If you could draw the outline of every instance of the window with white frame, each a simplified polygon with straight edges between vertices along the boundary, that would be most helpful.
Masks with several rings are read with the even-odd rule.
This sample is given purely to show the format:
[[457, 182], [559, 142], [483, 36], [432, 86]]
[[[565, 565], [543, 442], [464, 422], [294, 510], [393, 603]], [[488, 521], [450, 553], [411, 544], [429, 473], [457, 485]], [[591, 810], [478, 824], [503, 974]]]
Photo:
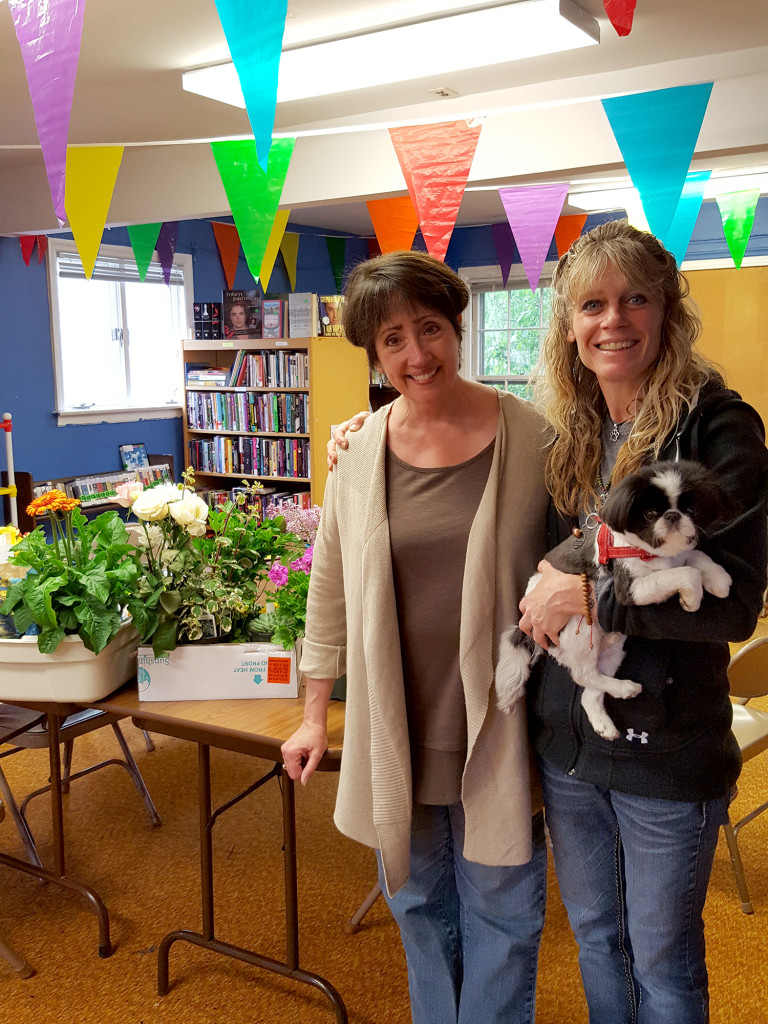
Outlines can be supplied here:
[[59, 424], [101, 421], [127, 421], [142, 417], [161, 418], [180, 415], [182, 396], [182, 342], [192, 322], [192, 260], [190, 255], [176, 254], [170, 276], [170, 284], [166, 284], [159, 264], [152, 262], [142, 283], [131, 247], [101, 246], [91, 278], [87, 279], [74, 241], [51, 239], [49, 246], [49, 286], [54, 366]]
[[513, 268], [504, 287], [499, 266], [464, 268], [459, 273], [470, 288], [471, 296], [469, 323], [465, 344], [465, 353], [468, 375], [477, 380], [528, 399], [532, 396], [529, 376], [538, 362], [541, 344], [549, 323], [551, 291], [548, 283], [554, 268], [553, 264], [544, 268], [538, 288], [532, 291], [521, 266]]

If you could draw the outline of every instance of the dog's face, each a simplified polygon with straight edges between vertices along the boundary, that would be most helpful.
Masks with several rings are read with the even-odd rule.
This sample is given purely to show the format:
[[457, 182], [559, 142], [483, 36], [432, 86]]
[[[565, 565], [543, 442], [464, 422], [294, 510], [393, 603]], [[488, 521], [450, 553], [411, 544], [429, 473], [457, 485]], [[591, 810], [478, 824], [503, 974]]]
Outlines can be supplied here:
[[696, 547], [699, 535], [715, 523], [726, 519], [732, 512], [731, 501], [709, 471], [696, 462], [655, 462], [621, 481], [611, 492], [600, 514], [603, 521], [615, 532], [626, 536], [629, 542], [658, 556], [673, 556]]

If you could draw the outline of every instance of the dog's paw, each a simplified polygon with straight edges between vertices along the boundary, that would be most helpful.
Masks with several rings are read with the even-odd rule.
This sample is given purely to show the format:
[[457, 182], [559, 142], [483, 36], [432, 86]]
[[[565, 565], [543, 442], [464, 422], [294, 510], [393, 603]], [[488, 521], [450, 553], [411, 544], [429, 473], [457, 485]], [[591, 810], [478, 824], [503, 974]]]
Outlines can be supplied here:
[[719, 598], [724, 598], [728, 596], [732, 583], [732, 577], [720, 566], [715, 565], [702, 571], [702, 582], [705, 590]]
[[615, 679], [612, 686], [607, 688], [607, 692], [615, 698], [622, 699], [628, 699], [636, 697], [642, 690], [642, 685], [627, 679]]
[[598, 720], [592, 723], [596, 733], [604, 739], [611, 741], [618, 739], [621, 734], [616, 728], [611, 720], [606, 716], [606, 721]]
[[680, 603], [683, 609], [688, 612], [694, 612], [699, 609], [703, 596], [703, 590], [700, 583], [698, 587], [692, 587], [686, 586], [680, 589], [679, 594]]

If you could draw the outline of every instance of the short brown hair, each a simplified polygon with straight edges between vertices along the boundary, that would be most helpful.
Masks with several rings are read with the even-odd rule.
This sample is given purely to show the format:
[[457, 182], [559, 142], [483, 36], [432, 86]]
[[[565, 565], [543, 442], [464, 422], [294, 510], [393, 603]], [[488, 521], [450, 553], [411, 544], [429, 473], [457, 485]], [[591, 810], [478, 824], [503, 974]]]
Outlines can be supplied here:
[[461, 315], [469, 300], [469, 290], [460, 277], [443, 262], [425, 253], [417, 251], [395, 251], [361, 262], [352, 271], [346, 284], [343, 320], [346, 337], [354, 345], [365, 349], [371, 366], [376, 364], [375, 339], [384, 321], [394, 313], [405, 308], [421, 306], [446, 317], [455, 329], [457, 337], [461, 338]]

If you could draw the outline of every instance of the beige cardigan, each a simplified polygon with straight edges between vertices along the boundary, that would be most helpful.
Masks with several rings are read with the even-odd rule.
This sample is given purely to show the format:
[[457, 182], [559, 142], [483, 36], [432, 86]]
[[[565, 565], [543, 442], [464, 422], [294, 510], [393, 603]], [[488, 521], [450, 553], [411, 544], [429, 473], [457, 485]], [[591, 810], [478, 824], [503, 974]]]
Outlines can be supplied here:
[[[335, 819], [341, 833], [381, 851], [388, 892], [395, 893], [408, 878], [411, 816], [411, 767], [385, 493], [386, 423], [390, 408], [386, 407], [368, 419], [363, 430], [349, 435], [349, 451], [340, 453], [336, 470], [329, 475], [313, 562], [301, 670], [313, 678], [335, 678], [347, 672], [346, 727]], [[495, 708], [493, 679], [499, 633], [520, 617], [517, 606], [529, 577], [546, 548], [547, 495], [544, 486], [544, 422], [527, 402], [499, 393], [500, 413], [492, 468], [470, 533], [462, 597], [460, 662], [467, 709], [468, 749], [461, 790], [466, 822], [464, 854], [469, 860], [490, 865], [517, 865], [530, 860], [532, 812], [525, 707], [521, 703], [510, 716]]]

